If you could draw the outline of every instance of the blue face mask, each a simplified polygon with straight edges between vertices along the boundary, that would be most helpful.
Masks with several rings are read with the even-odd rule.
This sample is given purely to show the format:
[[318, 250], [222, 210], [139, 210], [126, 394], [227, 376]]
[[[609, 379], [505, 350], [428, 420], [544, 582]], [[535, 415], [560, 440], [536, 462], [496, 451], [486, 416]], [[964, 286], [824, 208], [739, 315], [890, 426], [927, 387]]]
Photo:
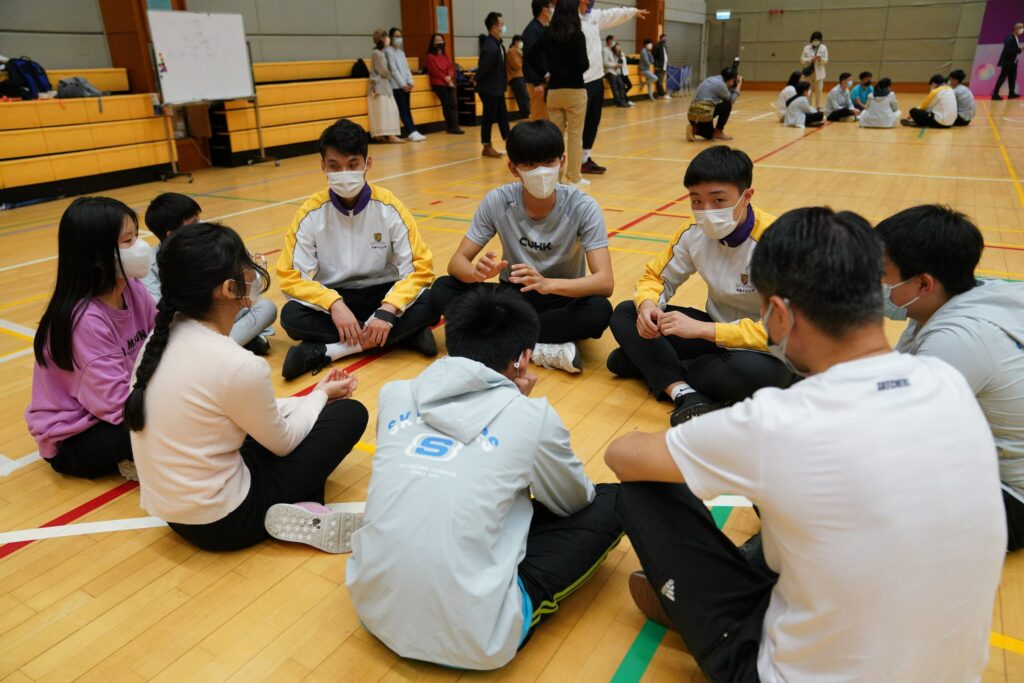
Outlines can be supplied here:
[[[767, 346], [770, 354], [783, 363], [788, 370], [799, 377], [807, 377], [809, 373], [801, 370], [796, 367], [788, 357], [786, 353], [790, 334], [788, 333], [778, 344], [771, 342], [771, 334], [768, 327], [768, 321], [772, 312], [772, 304], [770, 303], [762, 320], [762, 324], [768, 337]], [[784, 300], [792, 316], [792, 309], [789, 305], [788, 300]]]
[[899, 321], [905, 321], [908, 317], [908, 313], [907, 308], [919, 299], [920, 295], [915, 297], [903, 305], [897, 305], [891, 299], [891, 294], [894, 289], [903, 285], [915, 279], [912, 277], [894, 285], [881, 284], [884, 309], [884, 316], [890, 320]]

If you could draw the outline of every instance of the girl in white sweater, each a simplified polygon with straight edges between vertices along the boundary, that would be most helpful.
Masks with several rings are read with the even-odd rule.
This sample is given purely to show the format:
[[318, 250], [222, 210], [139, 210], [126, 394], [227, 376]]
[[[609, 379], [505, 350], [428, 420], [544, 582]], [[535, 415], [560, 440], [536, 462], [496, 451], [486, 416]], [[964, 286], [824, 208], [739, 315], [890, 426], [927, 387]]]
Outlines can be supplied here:
[[125, 404], [125, 422], [129, 428], [141, 487], [141, 506], [191, 543], [208, 550], [232, 550], [254, 545], [269, 536], [300, 541], [331, 552], [347, 552], [349, 536], [359, 520], [355, 513], [335, 511], [323, 505], [325, 481], [362, 435], [369, 417], [364, 405], [349, 399], [356, 386], [356, 379], [336, 369], [322, 379], [312, 392], [300, 398], [275, 399], [267, 362], [234, 343], [228, 335], [239, 309], [252, 306], [270, 282], [265, 267], [249, 256], [240, 237], [232, 229], [205, 222], [177, 229], [161, 247], [159, 259], [162, 294], [154, 328], [135, 371], [135, 385]]
[[823, 124], [824, 114], [816, 110], [810, 103], [807, 96], [811, 84], [807, 82], [799, 82], [796, 87], [796, 93], [786, 102], [786, 111], [783, 121], [784, 125], [800, 128], [807, 126], [819, 126]]

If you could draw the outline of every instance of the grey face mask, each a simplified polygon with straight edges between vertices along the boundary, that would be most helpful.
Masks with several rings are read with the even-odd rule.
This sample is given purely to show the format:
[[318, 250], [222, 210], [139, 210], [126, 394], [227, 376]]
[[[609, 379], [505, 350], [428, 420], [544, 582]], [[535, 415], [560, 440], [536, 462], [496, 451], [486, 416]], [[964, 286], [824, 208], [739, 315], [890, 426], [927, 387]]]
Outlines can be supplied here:
[[[767, 346], [770, 353], [781, 362], [792, 373], [800, 377], [807, 377], [809, 373], [801, 370], [796, 367], [788, 357], [786, 351], [788, 346], [789, 336], [789, 332], [777, 345], [771, 341], [771, 334], [768, 327], [768, 319], [770, 318], [772, 310], [772, 304], [770, 303], [761, 322], [764, 328], [768, 338]], [[791, 315], [792, 317], [792, 309], [789, 305], [788, 300], [784, 300]]]

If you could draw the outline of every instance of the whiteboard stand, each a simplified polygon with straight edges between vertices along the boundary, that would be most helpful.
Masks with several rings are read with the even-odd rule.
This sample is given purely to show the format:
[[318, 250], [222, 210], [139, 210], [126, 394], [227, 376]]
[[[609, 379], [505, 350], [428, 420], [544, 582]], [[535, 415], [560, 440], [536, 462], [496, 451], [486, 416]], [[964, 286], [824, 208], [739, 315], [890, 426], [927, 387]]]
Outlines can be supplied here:
[[165, 182], [171, 178], [186, 176], [190, 185], [193, 181], [193, 175], [189, 172], [180, 172], [176, 158], [176, 144], [174, 135], [173, 120], [173, 108], [169, 105], [164, 105], [162, 109], [165, 123], [165, 129], [168, 145], [169, 157], [172, 171], [168, 172], [161, 172], [160, 179]]

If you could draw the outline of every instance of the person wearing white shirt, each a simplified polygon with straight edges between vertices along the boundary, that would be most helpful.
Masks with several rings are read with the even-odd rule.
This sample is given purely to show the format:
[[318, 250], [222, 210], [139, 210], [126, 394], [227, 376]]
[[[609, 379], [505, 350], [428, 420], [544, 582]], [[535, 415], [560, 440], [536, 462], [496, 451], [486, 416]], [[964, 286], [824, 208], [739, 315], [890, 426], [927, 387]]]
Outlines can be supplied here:
[[858, 118], [859, 126], [863, 128], [893, 128], [900, 119], [901, 113], [895, 93], [891, 90], [892, 84], [891, 79], [884, 77], [878, 81], [877, 87], [867, 97], [867, 105]]
[[966, 77], [965, 71], [957, 69], [951, 72], [948, 79], [948, 84], [953, 90], [957, 104], [957, 117], [953, 125], [956, 126], [968, 126], [974, 117], [976, 109], [975, 100], [973, 94], [967, 86], [963, 82]]
[[945, 77], [940, 74], [936, 74], [930, 79], [929, 84], [931, 91], [919, 107], [909, 109], [909, 118], [901, 120], [901, 125], [913, 127], [948, 128], [954, 125], [957, 117], [957, 101], [955, 93], [946, 83]]
[[362, 435], [369, 418], [365, 406], [349, 399], [356, 387], [356, 379], [339, 370], [331, 370], [307, 396], [275, 400], [268, 363], [234, 343], [228, 335], [238, 311], [257, 302], [270, 280], [266, 270], [249, 256], [238, 233], [222, 225], [199, 223], [180, 227], [161, 249], [162, 294], [153, 331], [135, 367], [133, 390], [124, 405], [125, 424], [129, 428], [140, 485], [140, 507], [166, 521], [174, 532], [204, 550], [223, 551], [241, 549], [258, 543], [269, 536], [306, 543], [330, 552], [346, 552], [358, 518], [352, 511], [334, 510], [323, 505], [325, 481]]
[[824, 121], [824, 114], [812, 107], [807, 97], [811, 84], [807, 82], [797, 83], [795, 94], [786, 102], [786, 113], [783, 120], [785, 126], [801, 128], [808, 126], [821, 126]]
[[786, 111], [786, 104], [796, 93], [796, 85], [802, 80], [801, 71], [793, 71], [784, 88], [779, 92], [774, 106], [779, 118], [780, 123], [784, 120]]
[[813, 66], [814, 70], [813, 82], [814, 106], [818, 109], [822, 109], [823, 87], [826, 77], [826, 65], [829, 58], [827, 47], [822, 43], [823, 37], [821, 31], [815, 31], [811, 34], [809, 43], [802, 49], [801, 62], [804, 66]]
[[[855, 214], [815, 207], [792, 210], [779, 217], [754, 253], [751, 268], [773, 354], [808, 378], [785, 390], [766, 388], [742, 403], [659, 433], [629, 433], [610, 444], [604, 459], [621, 481], [617, 503], [620, 521], [644, 569], [629, 578], [634, 601], [648, 617], [675, 628], [709, 680], [737, 682], [980, 681], [988, 659], [992, 606], [999, 585], [1007, 538], [994, 439], [968, 383], [958, 371], [939, 359], [891, 352], [882, 322], [883, 246], [868, 222]], [[704, 502], [723, 494], [746, 496], [759, 509], [762, 542], [738, 548], [716, 526]]]
[[852, 76], [848, 71], [840, 74], [838, 83], [827, 95], [824, 113], [828, 121], [838, 121], [851, 122], [856, 120], [857, 113], [854, 108], [851, 94], [852, 82]]

